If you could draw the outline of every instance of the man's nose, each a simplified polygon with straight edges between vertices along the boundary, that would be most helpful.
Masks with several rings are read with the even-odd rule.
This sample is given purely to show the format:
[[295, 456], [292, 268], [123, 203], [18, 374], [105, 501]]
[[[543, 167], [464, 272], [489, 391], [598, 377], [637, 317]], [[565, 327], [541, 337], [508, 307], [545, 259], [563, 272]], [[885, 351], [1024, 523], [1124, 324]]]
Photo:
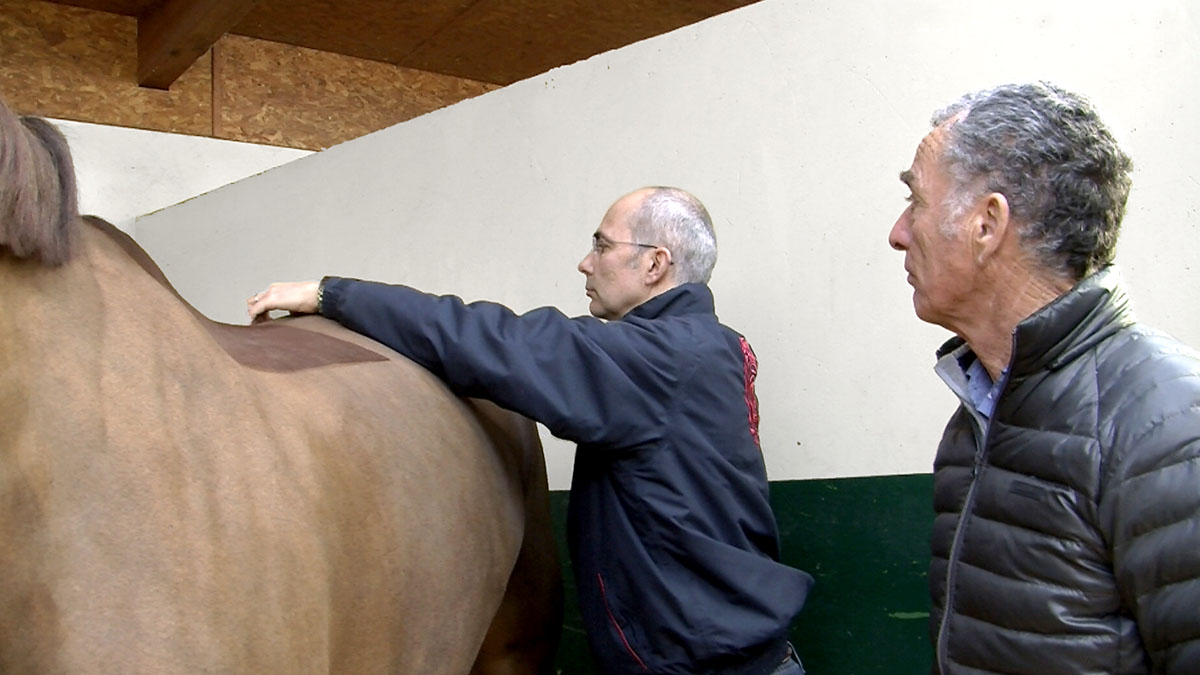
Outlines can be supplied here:
[[909, 241], [909, 229], [907, 221], [908, 215], [907, 209], [897, 220], [891, 229], [888, 239], [890, 246], [897, 251], [903, 251], [907, 249]]
[[580, 261], [577, 266], [577, 270], [582, 273], [590, 276], [591, 272], [591, 263], [592, 253], [589, 251]]

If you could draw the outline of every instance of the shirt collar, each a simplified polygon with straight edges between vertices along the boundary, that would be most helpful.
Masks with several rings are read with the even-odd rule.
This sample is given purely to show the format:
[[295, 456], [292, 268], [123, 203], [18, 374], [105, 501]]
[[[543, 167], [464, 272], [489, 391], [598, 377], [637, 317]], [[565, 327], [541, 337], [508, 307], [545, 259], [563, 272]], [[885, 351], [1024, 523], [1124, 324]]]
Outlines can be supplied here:
[[698, 313], [715, 314], [715, 308], [713, 295], [707, 285], [698, 283], [688, 283], [680, 285], [651, 298], [628, 312], [622, 320], [629, 318], [652, 319], [662, 316]]
[[1008, 370], [1003, 371], [999, 379], [993, 382], [985, 367], [966, 343], [960, 341], [954, 344], [948, 342], [935, 368], [936, 372], [964, 404], [969, 404], [975, 412], [982, 416], [984, 425], [993, 416]]

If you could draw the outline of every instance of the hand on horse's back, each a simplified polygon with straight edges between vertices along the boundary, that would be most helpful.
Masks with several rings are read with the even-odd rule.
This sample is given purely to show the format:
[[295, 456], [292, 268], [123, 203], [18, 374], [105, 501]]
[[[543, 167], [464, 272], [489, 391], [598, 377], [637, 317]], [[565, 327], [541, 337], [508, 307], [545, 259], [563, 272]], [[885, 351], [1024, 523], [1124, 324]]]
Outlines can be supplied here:
[[317, 313], [317, 294], [319, 282], [315, 281], [303, 282], [279, 282], [270, 284], [266, 290], [247, 299], [247, 310], [253, 324], [268, 319], [270, 310], [280, 310], [299, 313]]

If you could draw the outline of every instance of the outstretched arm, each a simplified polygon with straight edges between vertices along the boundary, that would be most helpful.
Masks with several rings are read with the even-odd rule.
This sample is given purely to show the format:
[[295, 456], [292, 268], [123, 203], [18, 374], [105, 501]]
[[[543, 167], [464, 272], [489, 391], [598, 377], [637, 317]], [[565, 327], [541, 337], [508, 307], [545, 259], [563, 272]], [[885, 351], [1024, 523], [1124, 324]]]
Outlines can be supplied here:
[[671, 345], [634, 326], [620, 322], [605, 324], [591, 317], [569, 318], [554, 308], [542, 308], [520, 315], [501, 305], [487, 302], [465, 303], [457, 297], [428, 295], [412, 288], [330, 277], [325, 280], [322, 314], [401, 353], [439, 376], [459, 395], [487, 399], [545, 424], [556, 436], [579, 443], [602, 444], [611, 447], [633, 447], [660, 434], [677, 369]]

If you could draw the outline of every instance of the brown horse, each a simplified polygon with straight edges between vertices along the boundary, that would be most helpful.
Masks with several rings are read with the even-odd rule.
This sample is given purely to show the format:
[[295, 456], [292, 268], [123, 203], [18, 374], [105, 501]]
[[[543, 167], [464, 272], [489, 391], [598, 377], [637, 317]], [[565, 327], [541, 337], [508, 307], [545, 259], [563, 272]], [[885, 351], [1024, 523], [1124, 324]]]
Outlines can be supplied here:
[[53, 126], [36, 118], [17, 118], [0, 103], [0, 673], [528, 673], [549, 671], [561, 623], [561, 594], [540, 443], [532, 423], [484, 402], [458, 400], [436, 378], [388, 349], [315, 316], [236, 327], [211, 322], [177, 297], [155, 265], [127, 236], [101, 220], [76, 217], [73, 167], [65, 141]]

